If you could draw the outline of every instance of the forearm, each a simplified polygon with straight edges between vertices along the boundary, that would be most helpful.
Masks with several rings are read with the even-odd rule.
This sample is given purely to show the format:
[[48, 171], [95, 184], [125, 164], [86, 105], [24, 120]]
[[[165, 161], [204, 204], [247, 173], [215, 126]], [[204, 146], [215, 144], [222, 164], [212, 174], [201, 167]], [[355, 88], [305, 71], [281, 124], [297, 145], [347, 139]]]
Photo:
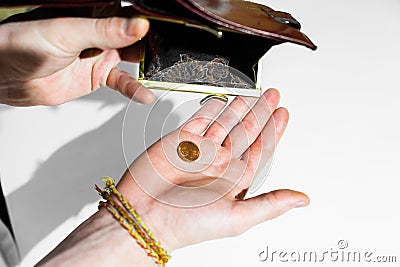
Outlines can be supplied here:
[[129, 234], [111, 215], [108, 211], [101, 209], [84, 222], [77, 228], [61, 243], [41, 261], [35, 266], [90, 266], [94, 264], [99, 267], [102, 266], [125, 266], [128, 262], [130, 266], [153, 267], [157, 266], [151, 258], [147, 256], [145, 252], [135, 241]]

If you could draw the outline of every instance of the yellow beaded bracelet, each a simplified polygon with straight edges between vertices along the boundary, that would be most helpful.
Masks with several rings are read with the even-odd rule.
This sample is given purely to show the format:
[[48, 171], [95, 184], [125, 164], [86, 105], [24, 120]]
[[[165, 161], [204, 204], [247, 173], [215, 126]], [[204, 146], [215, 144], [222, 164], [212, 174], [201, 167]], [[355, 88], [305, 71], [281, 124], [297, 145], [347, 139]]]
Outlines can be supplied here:
[[[136, 241], [140, 247], [144, 249], [148, 256], [152, 257], [158, 265], [165, 266], [165, 265], [171, 257], [168, 252], [164, 249], [159, 241], [155, 238], [153, 234], [136, 211], [131, 205], [116, 188], [114, 180], [105, 176], [103, 179], [105, 183], [104, 190], [100, 189], [96, 184], [95, 189], [97, 190], [104, 200], [99, 202], [99, 208], [102, 207], [106, 208], [112, 215], [129, 233]], [[120, 202], [122, 206], [116, 202]]]

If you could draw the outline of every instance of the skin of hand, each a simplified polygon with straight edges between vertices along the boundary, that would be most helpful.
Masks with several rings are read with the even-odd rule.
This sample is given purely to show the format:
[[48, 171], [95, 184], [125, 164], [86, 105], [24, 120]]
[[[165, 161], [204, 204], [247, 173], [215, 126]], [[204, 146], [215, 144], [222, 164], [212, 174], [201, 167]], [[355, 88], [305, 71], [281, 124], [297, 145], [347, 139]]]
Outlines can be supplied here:
[[98, 18], [61, 17], [28, 21], [12, 21], [0, 25], [0, 103], [17, 106], [50, 105], [58, 105], [86, 95], [102, 86], [107, 86], [118, 91], [123, 95], [145, 105], [154, 101], [154, 94], [138, 82], [128, 73], [118, 68], [117, 64], [122, 61], [139, 62], [141, 50], [140, 40], [145, 36], [149, 28], [148, 20], [141, 18], [124, 18], [120, 17]]
[[[238, 198], [238, 194], [250, 186], [253, 179], [264, 167], [273, 154], [276, 146], [286, 127], [288, 120], [288, 112], [284, 107], [277, 108], [280, 96], [277, 90], [269, 89], [257, 100], [253, 98], [237, 97], [228, 105], [220, 100], [212, 99], [200, 108], [187, 122], [152, 145], [132, 163], [118, 183], [117, 188], [133, 206], [165, 248], [170, 252], [183, 247], [208, 240], [236, 236], [256, 225], [279, 216], [293, 208], [302, 207], [309, 205], [309, 198], [303, 193], [287, 189], [276, 190], [246, 199]], [[78, 228], [39, 264], [47, 266], [73, 266], [86, 261], [104, 266], [108, 264], [117, 264], [137, 266], [156, 266], [144, 253], [134, 240], [105, 209], [101, 209]], [[177, 156], [177, 146], [182, 140], [195, 142], [200, 149], [200, 156], [195, 162], [185, 162]]]
[[[139, 207], [147, 221], [156, 227], [162, 222], [162, 228], [158, 229], [166, 243], [169, 249], [174, 250], [178, 248], [207, 240], [238, 235], [257, 224], [276, 217], [293, 208], [308, 205], [309, 199], [304, 193], [290, 190], [278, 190], [244, 200], [238, 199], [238, 195], [249, 187], [254, 177], [264, 168], [271, 157], [288, 123], [288, 111], [284, 108], [277, 108], [281, 96], [277, 90], [269, 89], [259, 99], [242, 97], [237, 97], [228, 105], [217, 99], [210, 100], [184, 124], [178, 129], [170, 133], [151, 146], [133, 162], [118, 184], [119, 189], [135, 207]], [[177, 148], [180, 141], [192, 141], [200, 148], [200, 156], [196, 161], [186, 162], [178, 156]]]

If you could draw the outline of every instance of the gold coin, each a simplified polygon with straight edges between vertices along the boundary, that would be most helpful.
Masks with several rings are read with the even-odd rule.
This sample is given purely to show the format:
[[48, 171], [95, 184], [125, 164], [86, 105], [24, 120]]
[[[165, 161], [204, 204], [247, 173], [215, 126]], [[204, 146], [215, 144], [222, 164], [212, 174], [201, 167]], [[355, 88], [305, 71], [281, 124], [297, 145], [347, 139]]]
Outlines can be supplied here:
[[177, 150], [179, 156], [182, 160], [190, 162], [194, 161], [198, 159], [200, 155], [200, 152], [198, 146], [194, 143], [190, 141], [181, 141], [183, 142], [179, 143]]

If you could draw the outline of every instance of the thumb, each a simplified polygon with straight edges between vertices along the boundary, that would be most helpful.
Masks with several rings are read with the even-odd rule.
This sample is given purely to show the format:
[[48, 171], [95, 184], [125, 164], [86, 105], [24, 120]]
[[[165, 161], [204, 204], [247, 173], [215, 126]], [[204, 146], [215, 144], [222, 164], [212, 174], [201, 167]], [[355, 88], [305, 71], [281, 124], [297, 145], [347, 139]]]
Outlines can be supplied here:
[[285, 189], [280, 190], [276, 190], [256, 197], [241, 201], [238, 201], [234, 207], [233, 218], [235, 224], [239, 224], [236, 230], [240, 233], [243, 232], [252, 227], [263, 222], [277, 217], [294, 208], [307, 206], [310, 202], [308, 196], [301, 192]]
[[128, 18], [113, 17], [100, 19], [88, 18], [60, 18], [38, 21], [39, 24], [34, 31], [38, 33], [49, 43], [56, 48], [67, 53], [76, 54], [88, 48], [98, 48], [103, 50], [107, 50], [125, 47], [130, 45], [136, 42], [145, 36], [149, 28], [149, 21], [143, 18]]

